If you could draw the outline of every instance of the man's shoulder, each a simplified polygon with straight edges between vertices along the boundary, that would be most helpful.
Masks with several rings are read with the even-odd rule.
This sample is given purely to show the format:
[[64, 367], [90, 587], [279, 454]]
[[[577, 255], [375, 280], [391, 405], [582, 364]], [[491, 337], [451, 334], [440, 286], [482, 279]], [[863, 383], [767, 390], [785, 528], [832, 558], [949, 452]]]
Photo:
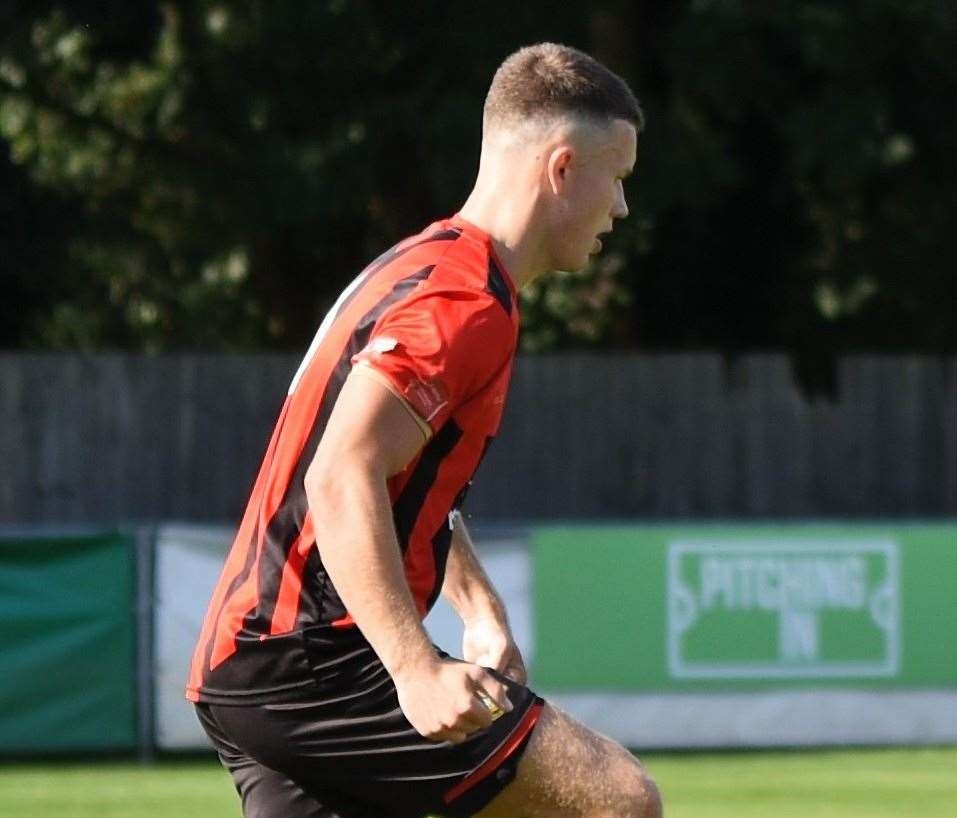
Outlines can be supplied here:
[[515, 299], [504, 272], [487, 246], [476, 240], [474, 236], [465, 233], [439, 256], [429, 277], [429, 287], [436, 290], [465, 291], [472, 293], [479, 302], [489, 305], [496, 304], [510, 317], [515, 310]]
[[487, 234], [455, 216], [433, 222], [423, 230], [399, 243], [387, 254], [388, 258], [384, 265], [392, 268], [392, 277], [415, 279], [415, 297], [405, 300], [404, 306], [410, 306], [422, 297], [459, 303], [462, 312], [469, 313], [478, 308], [496, 308], [517, 324], [517, 307], [514, 287], [497, 257]]

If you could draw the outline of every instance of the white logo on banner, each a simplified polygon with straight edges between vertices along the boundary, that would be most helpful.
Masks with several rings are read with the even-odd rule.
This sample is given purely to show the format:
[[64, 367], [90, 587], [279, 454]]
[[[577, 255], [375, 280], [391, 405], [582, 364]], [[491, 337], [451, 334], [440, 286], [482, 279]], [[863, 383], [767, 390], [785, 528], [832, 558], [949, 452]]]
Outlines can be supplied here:
[[[895, 542], [756, 541], [752, 542], [674, 542], [668, 547], [668, 657], [670, 674], [675, 678], [758, 678], [892, 676], [898, 672], [900, 623], [898, 550]], [[840, 638], [825, 639], [824, 617], [828, 620], [831, 634], [854, 627], [862, 642], [849, 651]]]

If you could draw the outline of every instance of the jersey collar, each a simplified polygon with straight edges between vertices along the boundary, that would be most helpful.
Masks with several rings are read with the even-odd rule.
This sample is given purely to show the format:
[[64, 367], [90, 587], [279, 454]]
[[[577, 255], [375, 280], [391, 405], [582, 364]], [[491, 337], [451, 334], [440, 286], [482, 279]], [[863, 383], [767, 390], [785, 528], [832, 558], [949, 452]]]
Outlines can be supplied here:
[[461, 217], [458, 212], [448, 220], [452, 225], [462, 230], [466, 234], [471, 236], [482, 242], [487, 248], [490, 255], [503, 274], [506, 283], [513, 299], [517, 301], [517, 293], [512, 275], [500, 257], [496, 250], [494, 242], [489, 234], [471, 222]]

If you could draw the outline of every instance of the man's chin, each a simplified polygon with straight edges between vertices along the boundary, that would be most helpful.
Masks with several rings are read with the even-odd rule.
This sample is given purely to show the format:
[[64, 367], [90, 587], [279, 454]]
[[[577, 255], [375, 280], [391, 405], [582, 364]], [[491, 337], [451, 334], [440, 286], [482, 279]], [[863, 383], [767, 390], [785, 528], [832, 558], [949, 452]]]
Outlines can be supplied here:
[[574, 274], [581, 273], [587, 266], [587, 262], [576, 266], [574, 265], [566, 265], [553, 268], [552, 272], [557, 273]]
[[588, 266], [592, 259], [593, 255], [587, 252], [575, 257], [558, 259], [551, 269], [555, 272], [576, 273], [583, 271]]

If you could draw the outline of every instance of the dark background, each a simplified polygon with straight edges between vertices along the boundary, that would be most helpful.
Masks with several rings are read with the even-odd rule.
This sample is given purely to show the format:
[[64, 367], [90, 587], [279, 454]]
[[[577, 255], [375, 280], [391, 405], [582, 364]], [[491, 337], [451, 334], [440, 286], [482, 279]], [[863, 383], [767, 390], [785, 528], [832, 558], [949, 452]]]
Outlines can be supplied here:
[[547, 39], [578, 45], [629, 79], [648, 113], [636, 174], [628, 184], [632, 213], [590, 270], [548, 277], [525, 293], [523, 344], [527, 351], [574, 349], [715, 350], [731, 359], [756, 349], [786, 352], [806, 393], [827, 393], [836, 387], [836, 357], [849, 351], [955, 353], [957, 193], [957, 5], [879, 0], [548, 3], [284, 2], [134, 2], [0, 2], [0, 349], [156, 351], [302, 351], [337, 292], [368, 260], [394, 241], [459, 208], [477, 171], [482, 100], [494, 69], [515, 47]]

